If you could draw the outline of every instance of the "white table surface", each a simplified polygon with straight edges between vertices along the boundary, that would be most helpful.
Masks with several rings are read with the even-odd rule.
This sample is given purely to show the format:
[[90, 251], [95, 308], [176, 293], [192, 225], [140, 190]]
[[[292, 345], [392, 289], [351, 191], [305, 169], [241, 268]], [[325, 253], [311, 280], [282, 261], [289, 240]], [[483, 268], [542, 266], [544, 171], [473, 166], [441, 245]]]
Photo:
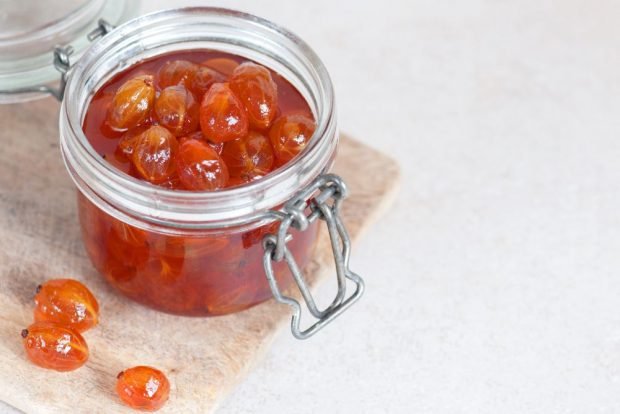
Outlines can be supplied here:
[[[341, 129], [397, 158], [404, 173], [403, 187], [392, 211], [355, 248], [351, 265], [366, 277], [368, 291], [361, 302], [324, 332], [303, 343], [282, 334], [268, 356], [222, 406], [221, 413], [620, 413], [620, 3], [616, 0], [511, 1], [411, 0], [377, 2], [355, 1], [230, 0], [206, 2], [256, 13], [291, 29], [312, 45], [328, 66], [337, 89]], [[207, 4], [203, 1], [150, 1], [145, 10], [189, 4]]]

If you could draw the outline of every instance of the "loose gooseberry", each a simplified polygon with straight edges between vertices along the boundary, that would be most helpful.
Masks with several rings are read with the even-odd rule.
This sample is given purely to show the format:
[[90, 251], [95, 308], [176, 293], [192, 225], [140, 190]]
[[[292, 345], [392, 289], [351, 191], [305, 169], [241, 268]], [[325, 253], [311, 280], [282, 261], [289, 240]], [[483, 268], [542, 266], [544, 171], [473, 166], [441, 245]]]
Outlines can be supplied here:
[[245, 62], [237, 67], [234, 71], [229, 81], [231, 90], [236, 94], [242, 102], [247, 110], [249, 123], [253, 127], [259, 129], [265, 129], [269, 127], [276, 115], [278, 108], [278, 103], [277, 87], [272, 78], [270, 71], [266, 68], [251, 62]]
[[188, 87], [195, 95], [198, 100], [201, 100], [204, 95], [208, 90], [214, 83], [223, 82], [227, 79], [220, 73], [208, 67], [202, 66], [196, 70], [194, 75]]
[[221, 155], [224, 147], [224, 143], [214, 143], [206, 139], [201, 131], [196, 131], [184, 137], [179, 138], [179, 144], [186, 140], [193, 139], [205, 142], [220, 155]]
[[28, 357], [34, 364], [43, 368], [56, 370], [61, 372], [74, 370], [82, 366], [87, 361], [89, 354], [88, 345], [80, 333], [70, 328], [49, 322], [37, 322], [23, 330], [21, 334], [24, 339], [24, 346]]
[[35, 303], [34, 318], [35, 322], [53, 322], [73, 329], [79, 332], [83, 332], [97, 325], [99, 308], [97, 301], [88, 288], [78, 281], [70, 279], [55, 279], [48, 281], [37, 287], [37, 292], [34, 299]]
[[117, 91], [113, 98], [112, 103], [109, 109], [107, 120], [110, 126], [116, 129], [122, 130], [134, 127], [144, 122], [148, 118], [155, 99], [155, 89], [153, 83], [153, 76], [149, 75], [142, 75], [131, 79], [124, 83]]
[[240, 65], [238, 62], [232, 59], [228, 58], [211, 58], [213, 59], [208, 59], [201, 63], [203, 65], [213, 69], [227, 77], [231, 75], [236, 67]]
[[268, 138], [258, 132], [250, 131], [247, 136], [232, 141], [226, 142], [221, 156], [228, 168], [231, 177], [240, 177], [245, 183], [261, 177], [269, 173], [273, 167], [274, 157], [272, 148]]
[[200, 123], [203, 134], [211, 141], [217, 143], [228, 141], [242, 137], [247, 134], [248, 128], [248, 120], [246, 112], [241, 102], [233, 93], [228, 85], [223, 83], [215, 83], [204, 96], [200, 108]]
[[154, 105], [155, 114], [161, 126], [166, 127], [170, 132], [176, 136], [185, 135], [194, 131], [198, 128], [199, 116], [199, 107], [192, 94], [183, 85], [175, 85], [163, 89], [157, 98]]
[[282, 116], [277, 119], [270, 130], [269, 135], [276, 159], [277, 166], [282, 166], [293, 158], [302, 151], [309, 141], [315, 129], [315, 124], [311, 119], [303, 115], [295, 114]]
[[121, 400], [127, 405], [132, 408], [148, 411], [155, 411], [161, 408], [165, 404], [169, 397], [170, 389], [170, 384], [164, 373], [154, 368], [146, 366], [137, 366], [119, 373], [117, 377], [116, 391]]
[[229, 176], [227, 166], [217, 153], [206, 142], [193, 139], [188, 139], [181, 144], [176, 158], [176, 166], [178, 175], [181, 182], [186, 189], [202, 191], [209, 190], [215, 190], [225, 187]]
[[175, 171], [175, 166], [173, 159], [178, 149], [178, 144], [176, 139], [166, 128], [159, 126], [152, 126], [142, 134], [134, 147], [133, 156], [133, 162], [139, 174], [148, 181], [155, 183], [163, 182], [171, 177]]
[[190, 84], [198, 68], [197, 64], [184, 60], [176, 60], [167, 62], [161, 67], [158, 73], [158, 83], [160, 88], [164, 88], [181, 84], [186, 85]]

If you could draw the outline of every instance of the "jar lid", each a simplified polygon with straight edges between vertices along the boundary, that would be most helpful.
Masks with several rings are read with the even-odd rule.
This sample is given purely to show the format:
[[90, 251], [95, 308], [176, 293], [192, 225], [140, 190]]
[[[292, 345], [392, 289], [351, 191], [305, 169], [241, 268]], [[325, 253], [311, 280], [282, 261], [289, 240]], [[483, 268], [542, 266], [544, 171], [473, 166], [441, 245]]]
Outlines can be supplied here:
[[43, 2], [16, 0], [2, 0], [0, 11], [0, 103], [10, 103], [40, 98], [48, 95], [42, 91], [27, 91], [42, 86], [57, 82], [61, 76], [54, 66], [54, 49], [59, 46], [71, 45], [73, 51], [72, 62], [89, 46], [88, 33], [97, 27], [98, 21], [102, 19], [114, 26], [122, 23], [135, 16], [140, 2], [133, 0], [50, 0]]

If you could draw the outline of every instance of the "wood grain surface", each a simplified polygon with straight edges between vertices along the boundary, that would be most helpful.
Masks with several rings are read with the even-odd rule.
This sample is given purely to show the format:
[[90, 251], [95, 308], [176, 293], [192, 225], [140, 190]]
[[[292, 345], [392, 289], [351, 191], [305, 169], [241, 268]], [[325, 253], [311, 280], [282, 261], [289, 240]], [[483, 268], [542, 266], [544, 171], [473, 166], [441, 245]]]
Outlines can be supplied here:
[[[156, 366], [168, 374], [172, 385], [170, 402], [159, 412], [206, 413], [214, 411], [220, 401], [262, 356], [279, 330], [288, 335], [290, 312], [288, 307], [271, 301], [238, 314], [213, 318], [187, 318], [158, 313], [125, 299], [108, 286], [92, 267], [82, 246], [76, 214], [75, 189], [62, 163], [58, 145], [58, 104], [50, 98], [35, 102], [0, 107], [0, 400], [28, 413], [115, 413], [134, 412], [121, 406], [114, 393], [116, 374], [127, 367], [144, 364]], [[32, 322], [33, 296], [35, 287], [44, 280], [56, 277], [70, 277], [84, 281], [96, 295], [101, 305], [101, 324], [84, 334], [92, 353], [86, 366], [72, 373], [58, 373], [35, 367], [26, 360], [19, 331]], [[343, 137], [335, 169], [349, 183], [350, 197], [342, 204], [345, 222], [354, 240], [388, 206], [398, 184], [399, 170], [391, 159], [351, 139]], [[315, 258], [305, 271], [313, 285], [331, 274], [329, 247], [323, 232]], [[329, 335], [329, 328], [318, 335]]]

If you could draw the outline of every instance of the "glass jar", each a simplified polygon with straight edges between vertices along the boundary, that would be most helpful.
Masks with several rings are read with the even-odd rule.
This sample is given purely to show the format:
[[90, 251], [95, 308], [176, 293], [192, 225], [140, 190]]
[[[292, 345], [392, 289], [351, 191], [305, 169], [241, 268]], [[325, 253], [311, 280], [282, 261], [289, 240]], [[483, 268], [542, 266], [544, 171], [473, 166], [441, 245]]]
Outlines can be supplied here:
[[[347, 190], [339, 177], [328, 174], [334, 158], [338, 141], [333, 89], [328, 73], [318, 57], [304, 42], [286, 30], [258, 17], [226, 9], [212, 8], [188, 8], [159, 12], [134, 19], [111, 31], [91, 45], [71, 68], [66, 83], [59, 121], [61, 150], [67, 169], [77, 187], [78, 210], [85, 247], [95, 267], [115, 287], [132, 299], [162, 311], [183, 315], [203, 316], [225, 314], [242, 310], [273, 297], [293, 307], [292, 333], [299, 338], [309, 337], [355, 302], [363, 292], [363, 281], [348, 268], [350, 245], [347, 234], [339, 215], [339, 205]], [[245, 57], [272, 69], [287, 79], [306, 99], [316, 120], [316, 130], [308, 145], [296, 159], [260, 180], [234, 188], [211, 192], [183, 192], [157, 187], [120, 172], [95, 152], [81, 128], [90, 98], [112, 76], [145, 59], [173, 51], [201, 49], [217, 50]], [[318, 309], [300, 270], [312, 257], [321, 220], [326, 222], [334, 253], [339, 293], [325, 310]], [[301, 304], [285, 294], [294, 283], [298, 286], [311, 314], [319, 320], [304, 332], [300, 328]], [[356, 285], [354, 293], [346, 296], [347, 278]]]

